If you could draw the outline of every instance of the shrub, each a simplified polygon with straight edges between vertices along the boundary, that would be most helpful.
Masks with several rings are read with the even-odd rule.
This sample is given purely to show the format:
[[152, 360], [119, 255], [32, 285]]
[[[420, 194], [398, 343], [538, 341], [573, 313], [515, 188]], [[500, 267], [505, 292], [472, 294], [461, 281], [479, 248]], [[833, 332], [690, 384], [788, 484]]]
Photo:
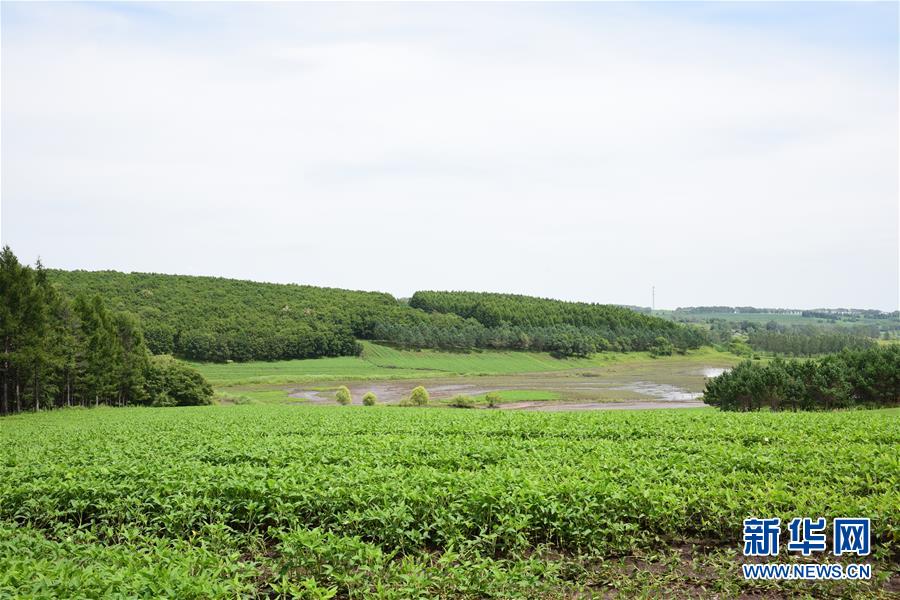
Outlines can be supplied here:
[[501, 403], [502, 399], [501, 395], [497, 392], [490, 392], [485, 395], [485, 399], [489, 408], [495, 408]]
[[349, 389], [345, 386], [340, 386], [337, 390], [335, 394], [335, 398], [338, 403], [342, 405], [347, 405], [351, 403], [352, 397]]
[[649, 349], [651, 356], [655, 357], [662, 356], [671, 356], [675, 349], [672, 343], [667, 339], [663, 337], [657, 337], [653, 346]]
[[422, 386], [418, 386], [413, 389], [410, 395], [410, 399], [413, 404], [417, 406], [424, 406], [429, 402], [430, 398], [428, 391]]
[[151, 406], [173, 406], [208, 405], [212, 403], [213, 393], [212, 387], [200, 373], [188, 365], [168, 355], [151, 356], [146, 375], [146, 390]]
[[377, 402], [377, 395], [373, 392], [369, 391], [364, 394], [362, 398], [362, 401], [365, 406], [374, 406]]
[[458, 408], [475, 408], [475, 401], [471, 397], [463, 395], [457, 395], [450, 400], [450, 406]]

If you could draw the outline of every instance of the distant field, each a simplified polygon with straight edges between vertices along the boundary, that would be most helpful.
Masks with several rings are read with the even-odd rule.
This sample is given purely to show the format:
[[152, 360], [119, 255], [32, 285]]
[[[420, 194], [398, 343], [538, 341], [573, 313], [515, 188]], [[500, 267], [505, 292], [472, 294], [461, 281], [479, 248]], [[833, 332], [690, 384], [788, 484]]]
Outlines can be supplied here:
[[702, 322], [711, 319], [718, 319], [736, 322], [745, 321], [763, 324], [773, 321], [781, 325], [833, 325], [850, 327], [857, 325], [874, 325], [883, 328], [898, 323], [888, 319], [859, 318], [854, 320], [846, 319], [831, 320], [819, 318], [805, 317], [798, 314], [768, 313], [749, 313], [713, 312], [693, 313], [665, 310], [655, 310], [652, 315], [677, 321]]
[[254, 383], [299, 383], [312, 381], [346, 379], [372, 379], [412, 377], [421, 375], [420, 371], [396, 369], [392, 370], [381, 368], [358, 357], [335, 357], [314, 359], [279, 361], [255, 361], [239, 363], [191, 363], [215, 386], [224, 386]]
[[217, 387], [254, 384], [287, 384], [329, 381], [372, 379], [412, 379], [453, 375], [495, 375], [548, 372], [594, 368], [634, 362], [646, 362], [653, 364], [669, 361], [696, 361], [699, 365], [711, 359], [734, 358], [731, 354], [717, 352], [708, 348], [692, 351], [686, 356], [651, 359], [647, 353], [606, 353], [587, 358], [557, 359], [545, 353], [502, 351], [479, 351], [468, 353], [456, 353], [431, 350], [400, 350], [364, 341], [362, 356], [267, 362], [225, 363], [192, 363]]
[[[724, 413], [702, 410], [548, 414], [483, 409], [252, 406], [65, 410], [5, 417], [0, 434], [0, 597], [9, 598], [413, 598], [794, 598], [896, 598], [900, 488], [900, 421], [897, 410], [824, 413]], [[742, 520], [750, 516], [767, 517], [871, 517], [873, 548], [868, 558], [835, 559], [829, 551], [812, 560], [864, 562], [873, 566], [872, 581], [759, 583], [741, 577]], [[803, 561], [787, 550], [784, 526], [780, 555], [767, 562]]]
[[588, 368], [609, 362], [611, 355], [598, 355], [593, 358], [579, 358], [557, 359], [546, 353], [507, 351], [479, 351], [467, 353], [455, 353], [431, 350], [400, 350], [363, 341], [364, 351], [362, 357], [366, 362], [381, 368], [401, 369], [429, 370], [462, 374], [497, 374], [553, 371], [577, 368]]

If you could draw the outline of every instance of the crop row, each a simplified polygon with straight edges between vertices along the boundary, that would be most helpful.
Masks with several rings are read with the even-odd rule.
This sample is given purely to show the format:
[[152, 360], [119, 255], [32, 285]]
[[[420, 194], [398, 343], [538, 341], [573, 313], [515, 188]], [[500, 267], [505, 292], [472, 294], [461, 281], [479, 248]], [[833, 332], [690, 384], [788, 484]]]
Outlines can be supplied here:
[[869, 411], [829, 414], [719, 414], [708, 411], [572, 414], [532, 414], [490, 411], [371, 409], [280, 406], [237, 406], [212, 408], [99, 410], [15, 417], [3, 421], [0, 440], [0, 520], [57, 539], [60, 528], [92, 533], [98, 544], [126, 544], [131, 536], [184, 543], [198, 553], [216, 529], [257, 540], [290, 561], [286, 541], [311, 534], [357, 540], [382, 560], [458, 552], [495, 560], [520, 560], [541, 548], [572, 555], [611, 556], [693, 539], [738, 548], [742, 521], [746, 516], [866, 516], [872, 519], [876, 561], [897, 562], [900, 534], [895, 526], [900, 508], [900, 430], [895, 412]]

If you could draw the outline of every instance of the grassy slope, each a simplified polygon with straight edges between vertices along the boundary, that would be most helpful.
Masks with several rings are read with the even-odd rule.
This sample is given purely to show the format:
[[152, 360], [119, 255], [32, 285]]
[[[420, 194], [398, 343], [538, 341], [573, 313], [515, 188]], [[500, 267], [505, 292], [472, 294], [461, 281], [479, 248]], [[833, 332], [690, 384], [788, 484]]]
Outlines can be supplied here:
[[306, 383], [316, 381], [366, 379], [407, 379], [453, 375], [494, 375], [558, 371], [574, 369], [588, 369], [640, 361], [693, 361], [704, 363], [714, 360], [733, 363], [737, 360], [733, 355], [706, 348], [691, 352], [687, 355], [661, 359], [652, 359], [645, 353], [616, 354], [612, 353], [599, 354], [589, 358], [556, 359], [545, 353], [502, 351], [483, 351], [464, 354], [427, 350], [416, 351], [400, 350], [363, 341], [364, 350], [362, 356], [267, 362], [229, 363], [225, 364], [193, 363], [217, 387], [259, 383], [274, 384]]

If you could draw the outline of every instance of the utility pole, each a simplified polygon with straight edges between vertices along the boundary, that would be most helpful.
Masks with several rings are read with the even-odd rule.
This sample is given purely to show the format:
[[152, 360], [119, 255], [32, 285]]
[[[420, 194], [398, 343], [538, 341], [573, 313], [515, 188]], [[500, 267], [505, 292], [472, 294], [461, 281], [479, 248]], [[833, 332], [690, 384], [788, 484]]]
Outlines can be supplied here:
[[651, 312], [655, 310], [655, 286], [652, 286], [652, 293], [651, 308]]

